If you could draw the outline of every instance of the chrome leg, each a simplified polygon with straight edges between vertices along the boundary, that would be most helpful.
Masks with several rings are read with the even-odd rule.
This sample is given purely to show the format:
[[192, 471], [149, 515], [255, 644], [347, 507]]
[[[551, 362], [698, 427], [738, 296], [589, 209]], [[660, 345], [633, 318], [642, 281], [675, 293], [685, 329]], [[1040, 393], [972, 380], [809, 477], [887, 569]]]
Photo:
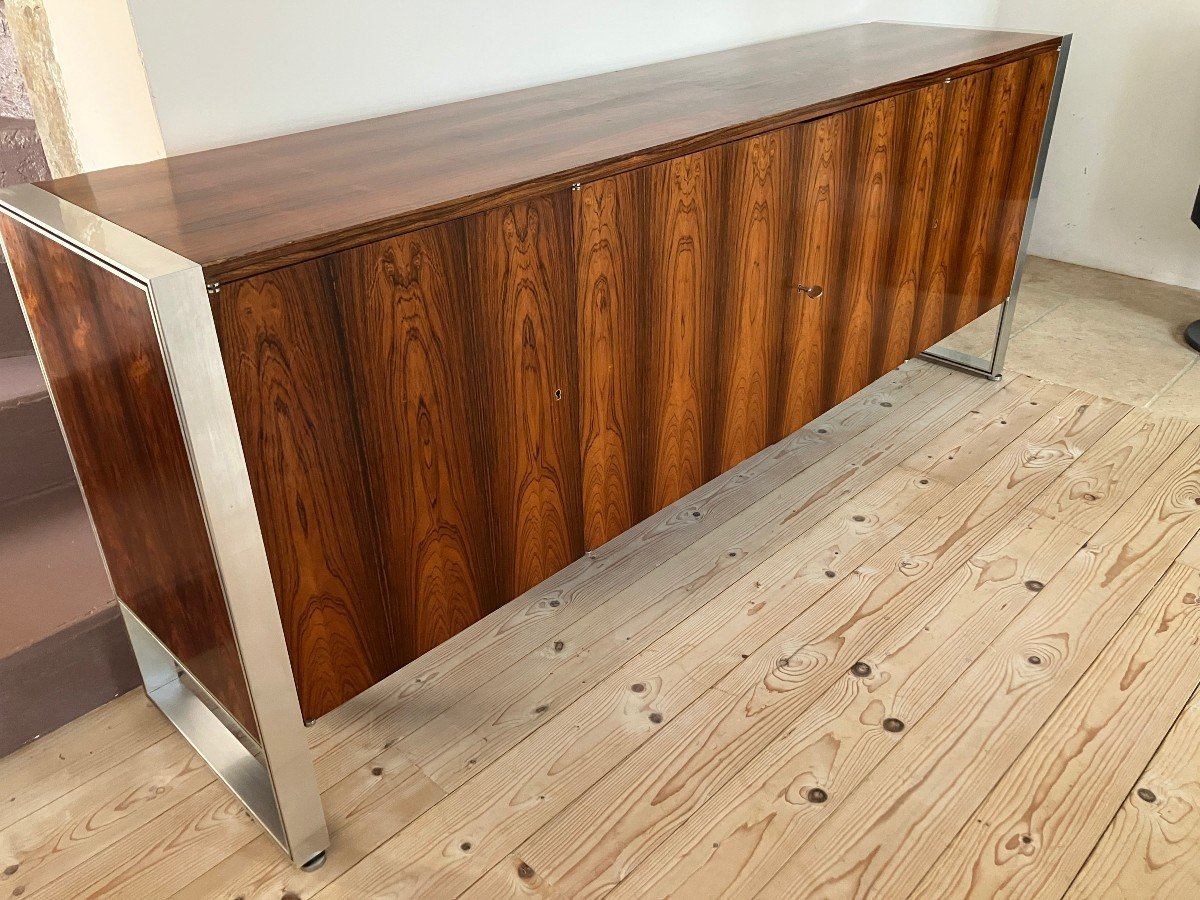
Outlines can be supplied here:
[[991, 358], [987, 359], [967, 354], [952, 348], [936, 346], [920, 354], [920, 358], [960, 371], [997, 381], [1002, 378], [1007, 345], [1011, 334], [1016, 305], [1015, 299], [1011, 297], [1002, 302], [1000, 319], [995, 336]]
[[30, 227], [145, 290], [171, 388], [250, 703], [259, 740], [253, 739], [136, 615], [122, 603], [120, 607], [148, 695], [298, 867], [313, 869], [323, 864], [329, 838], [260, 529], [204, 280], [200, 266], [30, 184], [0, 190], [0, 208]]
[[219, 707], [211, 697], [201, 698], [197, 682], [189, 678], [184, 684], [185, 671], [176, 658], [125, 605], [119, 604], [148, 696], [235, 795], [239, 797], [254, 817], [286, 848], [281, 819], [274, 799], [269, 771], [261, 760], [261, 750], [244, 732], [239, 736], [225, 717], [218, 713]]

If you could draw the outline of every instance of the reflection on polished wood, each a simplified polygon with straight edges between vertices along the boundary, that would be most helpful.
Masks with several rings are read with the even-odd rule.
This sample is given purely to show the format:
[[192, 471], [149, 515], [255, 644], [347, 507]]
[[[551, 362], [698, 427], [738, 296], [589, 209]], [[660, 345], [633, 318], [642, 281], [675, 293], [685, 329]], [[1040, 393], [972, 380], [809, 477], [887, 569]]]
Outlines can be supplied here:
[[39, 352], [117, 596], [147, 625], [250, 733], [256, 736], [257, 728], [213, 555], [145, 289], [8, 217], [0, 215], [0, 229]]

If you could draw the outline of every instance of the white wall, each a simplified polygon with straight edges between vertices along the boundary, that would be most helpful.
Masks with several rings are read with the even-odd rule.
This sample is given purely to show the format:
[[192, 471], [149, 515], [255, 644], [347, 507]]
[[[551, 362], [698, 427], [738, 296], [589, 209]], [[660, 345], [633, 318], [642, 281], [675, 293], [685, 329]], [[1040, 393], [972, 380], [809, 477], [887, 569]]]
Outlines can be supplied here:
[[1034, 254], [1200, 289], [1200, 232], [1188, 220], [1200, 181], [1200, 0], [1055, 0], [1000, 0], [997, 26], [1075, 33], [1031, 243]]
[[498, 92], [734, 46], [851, 22], [886, 19], [981, 25], [992, 22], [998, 0], [862, 0], [834, 4], [826, 0], [608, 0], [603, 3], [556, 0], [420, 2], [409, 0], [290, 0], [195, 0], [191, 2], [128, 0], [168, 153], [177, 153]]
[[49, 26], [53, 54], [61, 77], [60, 96], [66, 105], [80, 170], [87, 171], [163, 157], [165, 150], [131, 22], [130, 12], [124, 0], [42, 0]]

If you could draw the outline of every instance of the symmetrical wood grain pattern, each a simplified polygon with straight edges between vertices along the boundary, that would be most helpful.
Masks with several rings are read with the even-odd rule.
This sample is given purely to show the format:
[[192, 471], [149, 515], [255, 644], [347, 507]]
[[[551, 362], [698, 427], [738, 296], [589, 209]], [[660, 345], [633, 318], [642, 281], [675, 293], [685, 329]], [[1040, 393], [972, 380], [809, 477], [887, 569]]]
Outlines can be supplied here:
[[719, 287], [720, 271], [721, 154], [710, 150], [653, 166], [648, 175], [648, 264], [641, 287], [647, 293], [645, 403], [641, 426], [647, 432], [646, 467], [648, 509], [654, 511], [669, 505], [707, 480], [706, 448], [713, 435], [717, 305], [723, 292]]
[[589, 547], [596, 547], [636, 521], [664, 507], [777, 440], [774, 418], [779, 367], [781, 306], [788, 291], [784, 275], [793, 237], [789, 185], [793, 162], [792, 129], [783, 129], [583, 186], [575, 203], [579, 248], [579, 345], [582, 379], [584, 513]]
[[782, 306], [793, 294], [786, 278], [787, 262], [795, 246], [791, 189], [795, 174], [795, 128], [786, 128], [732, 143], [726, 147], [722, 237], [718, 253], [723, 271], [716, 327], [716, 394], [709, 471], [724, 472], [772, 443], [777, 437], [775, 414], [777, 404]]
[[327, 262], [303, 264], [230, 284], [217, 301], [217, 319], [261, 514], [267, 522], [268, 550], [307, 717], [315, 717], [349, 699], [578, 558], [583, 552], [573, 240], [567, 191], [334, 255]]
[[486, 465], [500, 598], [487, 605], [488, 612], [563, 568], [583, 553], [578, 410], [578, 363], [575, 351], [574, 260], [569, 193], [562, 193], [500, 207], [465, 221], [472, 289], [470, 301], [477, 317], [478, 359], [472, 367], [471, 401], [484, 419]]
[[221, 586], [145, 290], [7, 216], [0, 216], [0, 228], [86, 497], [117, 594], [253, 735], [257, 730]]
[[354, 404], [344, 367], [336, 316], [318, 263], [306, 263], [231, 284], [213, 303], [215, 320], [251, 480], [304, 718], [315, 719], [390, 673], [393, 638], [360, 456]]
[[[818, 119], [582, 186], [577, 198], [584, 483], [588, 547], [599, 543], [807, 422], [1004, 298], [1015, 264], [1019, 235], [1057, 54], [1047, 54], [959, 80], [968, 84], [938, 84]], [[964, 108], [987, 139], [958, 140], [958, 115]], [[949, 224], [939, 223], [934, 195], [949, 203]], [[957, 177], [960, 158], [969, 166], [968, 177]], [[942, 152], [947, 139], [962, 152]], [[935, 189], [948, 168], [949, 186]]]
[[392, 236], [398, 233], [679, 156], [981, 70], [1059, 46], [1056, 36], [871, 22], [746, 47], [483, 98], [47, 182], [47, 190], [201, 264], [210, 280], [231, 280]]
[[348, 356], [373, 498], [371, 511], [378, 528], [387, 586], [386, 604], [395, 639], [388, 672], [442, 642], [491, 609], [496, 601], [492, 543], [488, 521], [485, 474], [488, 467], [482, 452], [474, 398], [476, 360], [462, 223], [451, 223], [337, 255], [331, 262], [345, 329]]
[[[784, 435], [858, 390], [909, 356], [914, 308], [921, 290], [919, 268], [929, 232], [929, 209], [934, 189], [933, 161], [941, 138], [944, 85], [936, 85], [798, 127], [797, 132], [795, 252], [790, 281], [798, 288], [785, 308], [777, 433]], [[801, 288], [821, 289], [820, 297], [803, 294]]]
[[644, 382], [647, 358], [640, 337], [646, 317], [641, 280], [647, 255], [643, 185], [646, 169], [582, 185], [574, 205], [578, 263], [576, 277], [580, 384], [579, 395], [584, 530], [586, 547], [594, 549], [643, 519], [649, 513], [645, 499], [643, 458], [644, 436], [643, 422]]

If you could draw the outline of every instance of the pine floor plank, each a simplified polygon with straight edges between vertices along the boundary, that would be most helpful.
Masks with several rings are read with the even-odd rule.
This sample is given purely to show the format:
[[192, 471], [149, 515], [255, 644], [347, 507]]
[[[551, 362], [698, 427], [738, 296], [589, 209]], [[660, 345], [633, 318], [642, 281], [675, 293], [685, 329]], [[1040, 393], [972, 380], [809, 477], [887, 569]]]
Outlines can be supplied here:
[[[1017, 619], [851, 795], [835, 809], [765, 885], [764, 892], [780, 897], [835, 896], [864, 892], [904, 896], [911, 892], [978, 804], [1121, 627], [1200, 527], [1200, 441], [1194, 433], [1161, 469], [1039, 595], [1038, 602]], [[1032, 654], [1042, 658], [1042, 666], [1026, 662]]]
[[[719, 678], [816, 598], [797, 602], [806, 584], [823, 594], [830, 590], [820, 582], [834, 582], [859, 563], [846, 554], [837, 570], [809, 571], [807, 580], [789, 578], [797, 560], [822, 559], [819, 544], [811, 550], [790, 546], [782, 561], [772, 557], [772, 575], [753, 574], [761, 586], [744, 602], [713, 602], [667, 636], [569, 710], [506, 756], [505, 772], [489, 772], [484, 786], [469, 781], [408, 834], [403, 833], [334, 885], [348, 895], [450, 895], [462, 889], [557, 811], [653, 734], [644, 727], [647, 712], [669, 723]], [[1124, 410], [1111, 403], [1081, 404], [1074, 395], [1055, 410], [1055, 427], [1071, 433], [1068, 421], [1079, 425], [1085, 447], [1108, 429]], [[1028, 455], [1005, 448], [1009, 467], [1030, 468], [1029, 477], [1013, 476], [1004, 481], [1014, 496], [1027, 489], [1036, 493], [1039, 476], [1052, 480], [1057, 471], [1048, 462], [1056, 453], [1033, 454], [1028, 467], [1019, 465]], [[436, 849], [454, 842], [469, 844], [471, 852], [452, 859]], [[572, 769], [561, 759], [586, 753], [590, 757]], [[514, 795], [539, 797], [537, 804], [521, 806]], [[1061, 449], [1062, 460], [1071, 460], [1079, 453], [1070, 445]], [[916, 483], [937, 481], [920, 473], [910, 473]], [[821, 537], [819, 530], [805, 534], [803, 543]], [[631, 684], [643, 689], [631, 693]], [[538, 772], [530, 778], [530, 765]]]
[[389, 838], [401, 827], [445, 797], [445, 793], [412, 764], [401, 764], [398, 773], [380, 766], [359, 769], [322, 796], [331, 836], [331, 844], [324, 867], [312, 873], [299, 872], [279, 851], [272, 838], [262, 833], [172, 895], [177, 898], [273, 898], [310, 896]]
[[1148, 597], [1125, 632], [1129, 639], [1112, 641], [973, 814], [916, 890], [921, 898], [1062, 896], [1200, 680], [1200, 571], [1175, 564]]
[[1187, 898], [1200, 896], [1200, 692], [1196, 693], [1166, 736], [1144, 772], [1139, 777], [1065, 895], [1070, 900], [1141, 900], [1145, 898]]
[[75, 867], [94, 854], [100, 853], [140, 826], [216, 780], [212, 770], [179, 735], [169, 735], [128, 759], [125, 765], [113, 767], [0, 831], [0, 869], [16, 868], [25, 891], [31, 893]]
[[[227, 790], [202, 790], [144, 825], [114, 847], [88, 857], [84, 862], [53, 881], [46, 888], [47, 896], [66, 898], [109, 897], [143, 900], [168, 896], [203, 875], [216, 863], [233, 856], [263, 837], [261, 828]], [[386, 770], [363, 792], [362, 781], [370, 778], [370, 770], [359, 777], [360, 803], [370, 806], [370, 810], [391, 823], [390, 832], [402, 827], [435, 801], [441, 792], [432, 792], [430, 784], [415, 767], [398, 765]], [[339, 861], [326, 863], [335, 867], [355, 851], [354, 839], [361, 833], [352, 831], [334, 838], [330, 848], [339, 850]], [[326, 804], [331, 826], [344, 825], [351, 815], [345, 794], [340, 805]], [[252, 873], [270, 857], [266, 854], [254, 853]], [[273, 864], [280, 862], [278, 845], [271, 845]], [[292, 868], [291, 881], [306, 877]], [[297, 886], [307, 895], [310, 889], [303, 883]]]
[[[785, 736], [744, 765], [733, 779], [673, 828], [664, 842], [643, 858], [617, 894], [621, 896], [717, 896], [732, 881], [754, 879], [743, 872], [754, 870], [769, 875], [790, 852], [802, 832], [814, 830], [832, 807], [805, 802], [808, 790], [823, 789], [834, 803], [851, 791], [896, 742], [880, 728], [885, 714], [906, 722], [917, 721], [951, 683], [1033, 596], [1028, 581], [1047, 583], [1083, 543], [1153, 474], [1193, 429], [1188, 423], [1164, 421], [1146, 429], [1147, 417], [1134, 410], [1072, 465], [1025, 511], [968, 560], [951, 579], [932, 591], [908, 624], [897, 622], [892, 636], [859, 655], [872, 669], [866, 678], [847, 673], [809, 707], [794, 685], [769, 680], [743, 682], [734, 692], [733, 711], [748, 720], [786, 693], [795, 693], [794, 723]], [[607, 873], [610, 881], [636, 861], [640, 847], [652, 834], [636, 833], [649, 819], [644, 809], [627, 827], [635, 833], [614, 835], [612, 851], [621, 862]], [[1106, 501], [1097, 503], [1075, 488], [1083, 482]], [[580, 886], [564, 878], [564, 895]], [[1109, 465], [1111, 459], [1129, 460], [1120, 470]], [[801, 646], [808, 636], [801, 631], [791, 640]]]
[[[625, 876], [670, 833], [673, 839], [703, 819], [703, 809], [736, 809], [750, 772], [764, 776], [779, 765], [778, 758], [758, 765], [764, 750], [781, 733], [796, 738], [815, 702], [814, 723], [838, 717], [821, 703], [841, 709], [856, 698], [862, 708], [852, 716], [859, 727], [880, 735], [880, 696], [895, 690], [903, 672], [877, 665], [890, 641], [959, 658], [966, 651], [942, 645], [955, 622], [945, 609], [953, 604], [969, 622], [960, 637], [981, 651], [987, 640], [989, 615], [994, 609], [993, 635], [1029, 594], [1025, 580], [1050, 577], [1091, 533], [1044, 518], [1036, 532], [1024, 514], [1005, 526], [1004, 514], [985, 499], [1026, 481], [1014, 469], [1042, 469], [1059, 428], [1073, 417], [1064, 415], [1043, 423], [1015, 443], [960, 488], [961, 502], [945, 502], [858, 572], [865, 573], [855, 587], [824, 597], [717, 686], [730, 695], [703, 701], [725, 712], [710, 716], [695, 708], [687, 713], [697, 733], [676, 734], [666, 750], [649, 745], [627, 759], [567, 812], [540, 830], [519, 852], [478, 884], [471, 895], [496, 896], [522, 888], [518, 872], [534, 872], [560, 896], [599, 896]], [[651, 872], [666, 872], [685, 848], [676, 843], [648, 864]], [[873, 662], [873, 676], [863, 680], [846, 673], [853, 663]], [[1027, 483], [1018, 498], [1036, 497], [1036, 488]], [[1003, 537], [985, 541], [999, 521]], [[1019, 512], [1023, 500], [1017, 499], [1007, 513]], [[706, 836], [695, 841], [711, 849], [712, 839]], [[1074, 402], [1063, 404], [1065, 413], [1074, 412]], [[640, 896], [645, 883], [626, 894]], [[941, 525], [926, 531], [921, 525], [934, 522]], [[675, 886], [678, 897], [693, 892]], [[1060, 470], [1075, 456], [1069, 452]]]
[[[0, 829], [5, 828], [167, 736], [174, 730], [144, 693], [140, 690], [129, 692], [0, 760]], [[30, 785], [38, 785], [37, 790], [27, 790]]]

